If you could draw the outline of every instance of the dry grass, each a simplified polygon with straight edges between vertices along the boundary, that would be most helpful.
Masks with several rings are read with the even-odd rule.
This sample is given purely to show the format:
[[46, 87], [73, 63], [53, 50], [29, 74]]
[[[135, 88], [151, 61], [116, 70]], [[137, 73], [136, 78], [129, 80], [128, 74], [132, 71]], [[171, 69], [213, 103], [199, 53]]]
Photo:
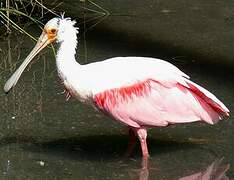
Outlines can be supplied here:
[[[56, 10], [63, 3], [58, 0], [54, 0], [49, 3], [52, 8], [48, 8], [43, 2], [43, 0], [3, 0], [3, 3], [0, 4], [0, 24], [1, 22], [6, 30], [4, 34], [10, 34], [14, 30], [15, 30], [26, 35], [33, 40], [36, 41], [38, 39], [25, 30], [26, 25], [32, 23], [37, 24], [41, 28], [45, 25], [41, 22], [43, 18], [47, 18], [52, 15], [55, 16], [61, 16], [60, 13], [57, 13]], [[84, 52], [85, 59], [87, 59], [86, 38], [86, 32], [88, 31], [107, 18], [110, 13], [100, 5], [91, 0], [80, 0], [79, 12], [82, 12], [80, 18], [84, 18], [82, 22], [81, 20], [78, 24], [79, 27], [83, 27], [84, 31], [80, 35], [81, 38], [84, 38], [85, 54]], [[54, 55], [56, 53], [52, 47]]]
[[[57, 16], [59, 15], [55, 12], [56, 7], [60, 6], [62, 2], [58, 3], [52, 3], [57, 5], [54, 8], [50, 9], [48, 8], [44, 5], [42, 0], [4, 0], [6, 1], [1, 4], [0, 11], [0, 17], [2, 20], [2, 22], [6, 29], [7, 34], [11, 33], [12, 29], [16, 29], [25, 34], [29, 35], [25, 30], [24, 32], [23, 28], [16, 24], [20, 24], [21, 20], [26, 18], [30, 20], [31, 21], [35, 22], [40, 25], [43, 25], [40, 21], [46, 14], [51, 13]], [[32, 36], [29, 37], [32, 38]]]
[[[7, 34], [11, 33], [12, 29], [15, 29], [27, 35], [31, 38], [34, 39], [31, 35], [24, 30], [20, 25], [25, 23], [21, 23], [22, 20], [28, 19], [29, 21], [27, 22], [32, 22], [38, 24], [38, 26], [43, 26], [43, 22], [42, 24], [41, 21], [46, 15], [60, 16], [60, 13], [56, 13], [56, 9], [63, 3], [58, 0], [54, 0], [49, 4], [54, 8], [48, 8], [43, 2], [43, 0], [3, 0], [3, 3], [0, 4], [0, 22], [5, 26]], [[109, 11], [108, 11], [98, 4], [91, 0], [80, 0], [81, 4], [80, 9], [80, 11], [84, 11], [84, 15], [83, 20], [85, 20], [79, 24], [85, 24], [89, 22], [92, 22], [92, 24], [89, 28], [88, 26], [85, 31], [87, 31], [95, 26], [109, 16]], [[86, 17], [86, 14], [92, 14], [95, 16], [87, 17]]]

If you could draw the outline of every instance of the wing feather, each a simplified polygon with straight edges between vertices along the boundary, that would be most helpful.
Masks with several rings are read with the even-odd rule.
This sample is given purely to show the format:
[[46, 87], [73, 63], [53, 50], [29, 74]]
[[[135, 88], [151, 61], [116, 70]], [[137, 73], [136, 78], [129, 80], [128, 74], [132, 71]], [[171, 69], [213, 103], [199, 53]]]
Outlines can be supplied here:
[[200, 92], [195, 92], [189, 88], [179, 83], [175, 84], [175, 86], [165, 86], [161, 83], [152, 79], [149, 79], [130, 86], [122, 87], [109, 90], [96, 94], [93, 99], [95, 104], [98, 108], [114, 117], [114, 118], [127, 125], [135, 127], [148, 126], [167, 126], [168, 124], [181, 123], [191, 122], [203, 120], [208, 123], [212, 124], [216, 122], [221, 119], [220, 112], [213, 108], [207, 100], [207, 99], [202, 96], [200, 96]]
[[95, 85], [96, 89], [92, 88], [93, 99], [94, 103], [98, 108], [112, 116], [123, 123], [133, 127], [150, 126], [167, 126], [168, 124], [192, 122], [203, 120], [212, 125], [223, 117], [228, 115], [228, 110], [221, 101], [220, 101], [212, 94], [200, 86], [194, 83], [188, 79], [189, 77], [173, 65], [165, 61], [151, 58], [125, 57], [117, 57], [90, 66], [89, 72], [97, 68], [99, 73], [95, 74], [96, 78], [92, 82], [93, 88]]

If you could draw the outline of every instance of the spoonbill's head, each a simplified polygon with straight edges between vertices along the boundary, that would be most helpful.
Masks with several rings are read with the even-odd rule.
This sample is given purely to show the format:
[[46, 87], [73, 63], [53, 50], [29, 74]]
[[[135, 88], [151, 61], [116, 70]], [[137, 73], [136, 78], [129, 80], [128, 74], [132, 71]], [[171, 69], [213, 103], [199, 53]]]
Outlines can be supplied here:
[[78, 28], [74, 27], [74, 26], [76, 22], [71, 20], [70, 18], [66, 18], [60, 17], [62, 18], [54, 18], [50, 20], [46, 23], [40, 36], [35, 46], [26, 58], [21, 65], [8, 80], [4, 86], [4, 90], [6, 93], [10, 91], [16, 84], [22, 73], [25, 69], [27, 66], [38, 53], [48, 45], [54, 42], [56, 42], [60, 43], [67, 39], [68, 39], [70, 44], [76, 44], [77, 40], [76, 39], [76, 35], [78, 31]]
[[71, 20], [70, 18], [65, 18], [61, 17], [63, 18], [54, 18], [48, 21], [45, 25], [42, 33], [38, 41], [38, 42], [42, 42], [46, 44], [47, 45], [55, 41], [60, 42], [70, 37], [70, 35], [76, 35], [78, 31], [78, 28], [74, 27], [74, 26], [76, 22]]
[[48, 43], [51, 43], [55, 41], [60, 42], [64, 41], [66, 39], [73, 40], [75, 39], [76, 41], [76, 37], [73, 36], [76, 35], [78, 31], [78, 28], [74, 27], [74, 26], [76, 22], [71, 20], [70, 18], [54, 18], [49, 21], [48, 21], [44, 27], [43, 33], [42, 34], [48, 39]]

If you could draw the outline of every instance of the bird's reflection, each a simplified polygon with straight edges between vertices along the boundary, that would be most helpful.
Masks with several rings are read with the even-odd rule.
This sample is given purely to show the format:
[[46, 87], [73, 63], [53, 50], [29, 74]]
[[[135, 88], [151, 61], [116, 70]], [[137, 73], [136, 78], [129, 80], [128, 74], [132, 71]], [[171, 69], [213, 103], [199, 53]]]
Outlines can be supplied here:
[[226, 180], [230, 179], [226, 176], [226, 172], [228, 171], [230, 165], [228, 164], [222, 164], [223, 158], [216, 160], [204, 170], [201, 171], [181, 178], [178, 180]]
[[136, 179], [138, 176], [139, 178], [137, 179], [141, 180], [148, 180], [149, 176], [149, 158], [142, 158], [141, 167], [140, 169], [136, 169], [129, 171], [130, 180], [131, 179]]
[[[203, 169], [202, 169], [198, 172], [178, 178], [180, 180], [229, 180], [229, 177], [226, 176], [226, 173], [230, 167], [230, 165], [228, 164], [223, 163], [223, 158], [219, 158], [221, 159], [217, 159], [210, 164], [209, 165], [207, 168]], [[151, 168], [149, 164], [149, 159], [145, 159], [143, 158], [142, 160], [141, 169], [129, 171], [130, 180], [131, 179], [148, 180], [151, 171], [158, 170], [155, 168]]]

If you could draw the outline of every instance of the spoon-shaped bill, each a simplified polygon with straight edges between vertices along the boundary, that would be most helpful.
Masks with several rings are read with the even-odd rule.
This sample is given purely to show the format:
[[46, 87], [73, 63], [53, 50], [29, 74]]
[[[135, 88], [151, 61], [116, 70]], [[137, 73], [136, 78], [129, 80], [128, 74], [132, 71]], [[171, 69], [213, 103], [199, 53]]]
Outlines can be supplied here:
[[12, 75], [7, 81], [5, 84], [4, 89], [5, 92], [7, 93], [15, 86], [21, 75], [27, 66], [37, 54], [51, 42], [48, 38], [46, 33], [44, 32], [43, 32], [40, 37], [32, 51], [29, 54], [20, 66]]

